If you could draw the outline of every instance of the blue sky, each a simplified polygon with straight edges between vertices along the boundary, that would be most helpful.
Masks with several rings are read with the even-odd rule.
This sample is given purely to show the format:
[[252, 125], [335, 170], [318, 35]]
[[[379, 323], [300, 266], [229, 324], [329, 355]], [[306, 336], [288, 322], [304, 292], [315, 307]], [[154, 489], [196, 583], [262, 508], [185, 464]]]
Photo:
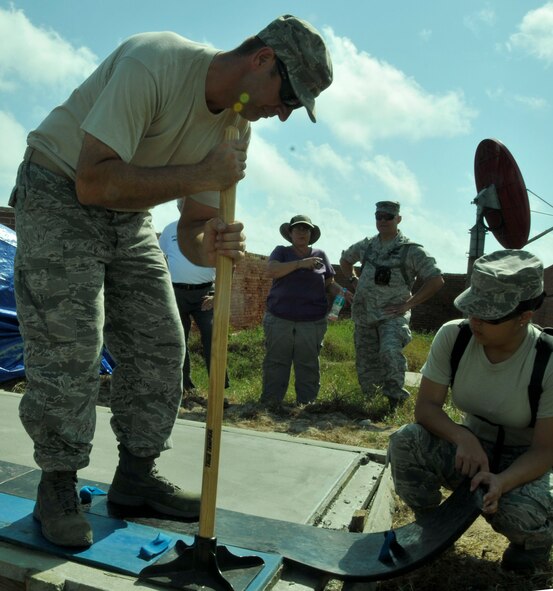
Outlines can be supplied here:
[[[190, 2], [186, 0], [96, 0], [92, 3], [64, 0], [35, 0], [0, 2], [0, 202], [5, 206], [24, 147], [26, 135], [126, 37], [142, 31], [169, 30], [222, 49], [231, 49], [280, 14], [291, 13], [310, 21], [324, 35], [333, 58], [335, 82], [317, 101], [318, 124], [311, 124], [304, 110], [296, 111], [285, 125], [275, 120], [254, 123], [246, 179], [237, 186], [237, 215], [246, 225], [248, 251], [265, 255], [282, 242], [278, 227], [297, 213], [307, 213], [323, 230], [319, 244], [336, 263], [343, 248], [374, 232], [374, 202], [388, 198], [402, 202], [402, 231], [433, 254], [444, 272], [466, 272], [470, 228], [475, 222], [474, 152], [480, 140], [492, 137], [501, 140], [516, 158], [528, 188], [548, 203], [529, 194], [532, 217], [530, 238], [553, 226], [553, 173], [551, 139], [553, 128], [553, 1], [515, 0], [476, 1], [350, 0], [343, 1], [311, 0], [248, 4], [247, 10], [225, 0]], [[549, 266], [553, 263], [553, 232], [527, 246]], [[158, 231], [177, 216], [175, 204], [158, 205], [152, 212]], [[491, 234], [486, 235], [485, 252], [501, 248]]]

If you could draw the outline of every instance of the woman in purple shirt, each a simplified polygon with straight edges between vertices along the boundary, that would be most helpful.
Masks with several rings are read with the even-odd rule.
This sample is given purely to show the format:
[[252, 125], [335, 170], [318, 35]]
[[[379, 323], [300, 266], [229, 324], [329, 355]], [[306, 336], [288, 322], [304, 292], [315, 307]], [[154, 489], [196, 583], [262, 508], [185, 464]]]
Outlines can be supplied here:
[[287, 391], [292, 363], [294, 364], [296, 400], [299, 405], [314, 402], [320, 387], [319, 355], [327, 326], [326, 316], [328, 305], [327, 293], [334, 297], [343, 289], [334, 281], [335, 273], [325, 252], [312, 246], [320, 237], [320, 229], [305, 215], [295, 215], [289, 223], [281, 224], [280, 233], [287, 241], [291, 242], [291, 246], [277, 246], [270, 255], [267, 270], [273, 281], [267, 300], [267, 308], [263, 322], [265, 337], [266, 353], [263, 365], [263, 389], [260, 402], [274, 407], [281, 403]]

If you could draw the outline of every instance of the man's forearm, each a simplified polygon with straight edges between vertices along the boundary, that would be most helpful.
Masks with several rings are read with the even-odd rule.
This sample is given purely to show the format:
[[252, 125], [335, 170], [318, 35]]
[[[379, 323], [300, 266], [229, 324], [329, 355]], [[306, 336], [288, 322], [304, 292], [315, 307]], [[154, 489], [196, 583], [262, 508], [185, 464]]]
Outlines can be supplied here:
[[197, 220], [191, 223], [185, 224], [181, 217], [177, 229], [177, 238], [179, 248], [185, 257], [191, 262], [199, 266], [209, 266], [203, 247], [204, 230], [207, 220]]
[[147, 209], [183, 196], [214, 189], [203, 173], [201, 164], [157, 167], [139, 167], [115, 159], [106, 161], [95, 166], [94, 170], [84, 171], [77, 176], [76, 185], [79, 200], [82, 204], [99, 206], [111, 209], [136, 210]]
[[411, 308], [421, 304], [433, 296], [438, 291], [443, 287], [444, 283], [443, 277], [441, 275], [439, 276], [433, 277], [427, 280], [415, 294], [409, 299], [409, 303]]
[[238, 141], [226, 142], [216, 145], [199, 163], [169, 166], [151, 167], [137, 166], [123, 161], [117, 152], [101, 141], [89, 134], [85, 134], [76, 170], [76, 187], [78, 199], [82, 204], [100, 206], [110, 209], [135, 210], [145, 209], [176, 198], [208, 191], [220, 191], [229, 187], [244, 177], [247, 143]]

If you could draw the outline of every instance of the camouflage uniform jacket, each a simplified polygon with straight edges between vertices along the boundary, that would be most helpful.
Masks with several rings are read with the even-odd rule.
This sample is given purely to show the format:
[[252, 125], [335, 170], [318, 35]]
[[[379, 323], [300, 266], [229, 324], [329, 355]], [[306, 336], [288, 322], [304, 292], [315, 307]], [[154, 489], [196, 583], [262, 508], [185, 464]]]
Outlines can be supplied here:
[[[411, 296], [411, 288], [416, 278], [420, 278], [425, 281], [432, 277], [441, 275], [441, 270], [437, 267], [435, 259], [428, 254], [420, 244], [413, 243], [399, 231], [397, 235], [392, 241], [382, 242], [378, 235], [364, 239], [352, 245], [342, 253], [342, 257], [351, 264], [362, 263], [362, 270], [355, 294], [352, 307], [352, 317], [355, 322], [360, 324], [369, 325], [389, 317], [383, 310], [389, 305], [405, 301]], [[374, 279], [377, 266], [391, 267], [390, 280], [387, 285], [377, 285]], [[404, 315], [409, 319], [410, 311]], [[407, 252], [402, 254], [407, 247]]]

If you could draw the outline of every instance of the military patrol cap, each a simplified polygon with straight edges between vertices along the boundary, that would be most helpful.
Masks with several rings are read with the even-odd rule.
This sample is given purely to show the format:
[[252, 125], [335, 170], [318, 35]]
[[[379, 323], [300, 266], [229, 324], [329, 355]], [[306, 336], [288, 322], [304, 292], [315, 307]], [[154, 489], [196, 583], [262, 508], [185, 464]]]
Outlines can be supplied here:
[[319, 227], [313, 224], [308, 216], [299, 214], [291, 218], [290, 222], [284, 223], [280, 226], [280, 233], [287, 241], [291, 242], [290, 231], [293, 226], [301, 224], [311, 227], [311, 232], [309, 244], [313, 244], [320, 238], [321, 232]]
[[307, 22], [292, 15], [283, 15], [274, 20], [256, 36], [272, 48], [277, 56], [285, 65], [291, 85], [296, 95], [307, 111], [311, 120], [316, 123], [315, 112], [315, 98], [332, 83], [333, 71], [330, 55], [320, 34], [314, 27]]
[[543, 264], [537, 257], [526, 251], [511, 249], [497, 251], [479, 258], [474, 262], [470, 287], [458, 296], [454, 301], [455, 306], [465, 314], [484, 320], [492, 320], [502, 318], [515, 310], [520, 302], [532, 299], [541, 295], [544, 289], [543, 270]]
[[396, 216], [399, 215], [400, 209], [400, 203], [395, 201], [381, 201], [376, 203], [376, 212], [381, 211], [387, 213], [392, 214]]

